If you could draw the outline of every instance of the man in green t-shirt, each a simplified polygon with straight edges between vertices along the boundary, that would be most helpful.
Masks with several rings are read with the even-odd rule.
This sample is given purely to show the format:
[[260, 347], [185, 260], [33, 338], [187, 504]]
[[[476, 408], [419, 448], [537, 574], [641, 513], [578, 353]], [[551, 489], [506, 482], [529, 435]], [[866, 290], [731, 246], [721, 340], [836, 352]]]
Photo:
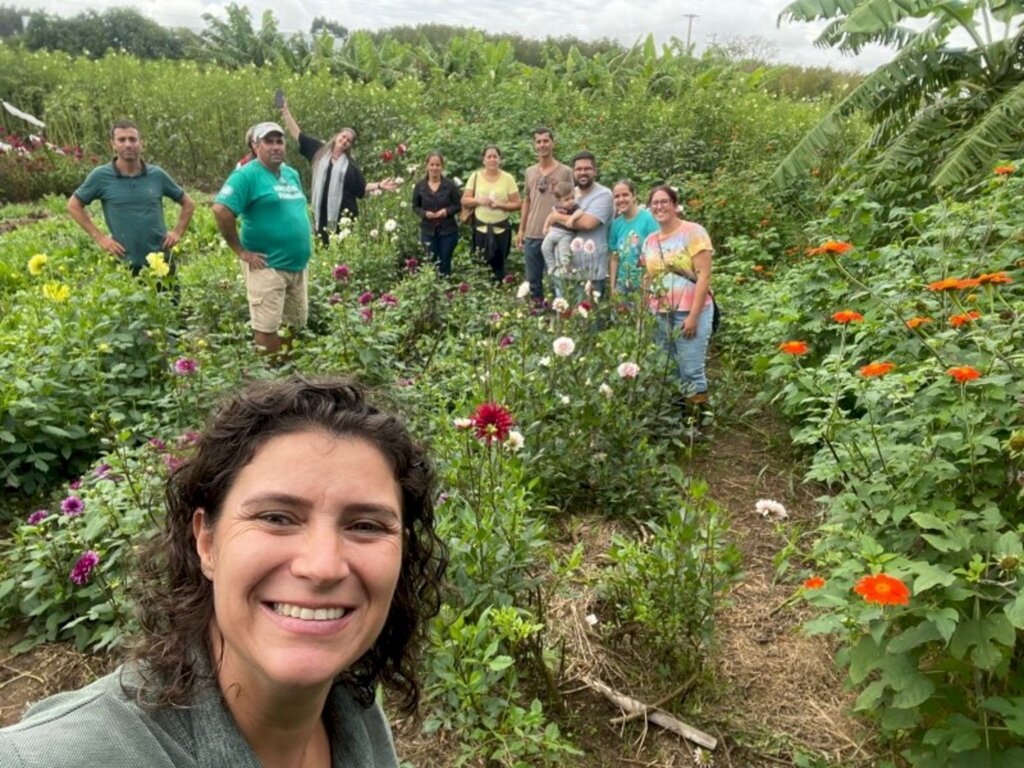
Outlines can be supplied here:
[[[308, 313], [307, 284], [308, 263], [312, 254], [312, 233], [306, 200], [298, 173], [284, 163], [285, 153], [284, 131], [277, 123], [265, 122], [253, 127], [253, 139], [257, 159], [233, 171], [216, 196], [213, 211], [219, 229], [227, 244], [241, 260], [246, 282], [251, 321], [256, 343], [270, 354], [278, 353], [284, 343], [279, 333], [282, 324], [298, 329], [305, 325]], [[241, 236], [238, 231], [237, 219], [242, 223]]]
[[[110, 133], [112, 146], [115, 156], [111, 162], [95, 168], [69, 198], [68, 213], [105, 251], [128, 262], [134, 275], [147, 265], [147, 255], [161, 251], [170, 265], [170, 250], [179, 242], [189, 223], [195, 207], [191, 199], [164, 170], [141, 159], [143, 144], [138, 127], [130, 121], [122, 120], [113, 124]], [[167, 232], [163, 210], [163, 197], [169, 197], [181, 206], [178, 222], [173, 231]], [[85, 207], [99, 198], [109, 234], [102, 232], [93, 221]]]

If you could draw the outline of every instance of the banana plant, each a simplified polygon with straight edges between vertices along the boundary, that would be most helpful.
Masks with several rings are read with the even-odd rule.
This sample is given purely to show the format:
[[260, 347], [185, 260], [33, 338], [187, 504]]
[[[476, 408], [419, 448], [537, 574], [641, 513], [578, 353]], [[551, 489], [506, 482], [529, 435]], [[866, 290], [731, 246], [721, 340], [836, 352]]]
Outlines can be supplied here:
[[1020, 150], [1024, 131], [1024, 2], [1013, 0], [797, 0], [785, 8], [778, 19], [801, 22], [826, 21], [816, 45], [855, 54], [871, 43], [898, 49], [892, 60], [876, 69], [823, 117], [778, 165], [771, 178], [781, 186], [808, 174], [847, 120], [862, 114], [873, 130], [855, 155], [870, 158], [871, 174], [890, 177], [924, 165], [928, 185], [935, 190], [949, 190], [989, 172], [996, 162]]

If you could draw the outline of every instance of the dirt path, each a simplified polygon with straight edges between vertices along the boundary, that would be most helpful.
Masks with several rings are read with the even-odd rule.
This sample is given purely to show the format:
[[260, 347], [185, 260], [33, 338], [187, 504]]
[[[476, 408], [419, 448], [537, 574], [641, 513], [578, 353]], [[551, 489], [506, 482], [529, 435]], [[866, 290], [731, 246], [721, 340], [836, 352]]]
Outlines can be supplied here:
[[[725, 743], [714, 764], [720, 768], [750, 768], [796, 764], [796, 757], [830, 760], [829, 764], [849, 768], [870, 762], [870, 730], [845, 715], [854, 698], [843, 692], [842, 676], [833, 663], [831, 642], [826, 638], [804, 636], [798, 628], [811, 614], [799, 603], [785, 604], [795, 589], [797, 573], [790, 572], [783, 582], [777, 583], [776, 557], [792, 544], [803, 550], [816, 525], [814, 498], [820, 490], [801, 485], [798, 461], [790, 456], [789, 440], [783, 426], [769, 421], [738, 428], [720, 428], [707, 452], [697, 457], [693, 470], [708, 481], [713, 499], [731, 512], [733, 538], [743, 553], [743, 578], [730, 595], [730, 604], [718, 618], [719, 647], [715, 660], [716, 676], [723, 686], [721, 700], [710, 706]], [[755, 503], [762, 498], [777, 500], [786, 507], [790, 519], [778, 523], [765, 520], [755, 512]]]

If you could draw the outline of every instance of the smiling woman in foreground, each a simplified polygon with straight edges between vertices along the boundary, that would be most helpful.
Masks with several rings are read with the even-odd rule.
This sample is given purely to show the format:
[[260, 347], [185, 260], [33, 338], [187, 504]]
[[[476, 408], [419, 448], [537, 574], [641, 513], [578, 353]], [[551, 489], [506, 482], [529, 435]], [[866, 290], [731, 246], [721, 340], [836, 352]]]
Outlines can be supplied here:
[[415, 710], [419, 697], [414, 654], [425, 620], [437, 612], [446, 555], [433, 529], [433, 473], [427, 458], [399, 420], [368, 405], [359, 389], [344, 380], [296, 380], [255, 384], [226, 402], [213, 416], [194, 456], [168, 478], [166, 529], [148, 546], [138, 605], [142, 633], [131, 662], [82, 690], [58, 695], [35, 705], [21, 723], [0, 731], [0, 764], [6, 768], [100, 765], [110, 768], [213, 766], [284, 768], [348, 768], [398, 765], [388, 723], [374, 695], [378, 683], [399, 694], [404, 712]]

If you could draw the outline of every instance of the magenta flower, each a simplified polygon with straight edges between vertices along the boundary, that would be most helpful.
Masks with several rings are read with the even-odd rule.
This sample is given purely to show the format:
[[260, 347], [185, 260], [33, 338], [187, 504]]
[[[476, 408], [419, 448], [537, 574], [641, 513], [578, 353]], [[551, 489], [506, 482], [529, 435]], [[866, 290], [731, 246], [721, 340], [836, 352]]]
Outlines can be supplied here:
[[398, 299], [394, 295], [389, 293], [384, 293], [386, 294], [382, 294], [379, 300], [382, 305], [388, 307], [398, 307]]
[[100, 560], [99, 556], [95, 551], [89, 550], [80, 556], [73, 568], [70, 575], [70, 580], [79, 586], [84, 585], [88, 581], [93, 570], [98, 564]]
[[29, 515], [27, 519], [27, 524], [31, 526], [36, 526], [49, 515], [49, 511], [45, 509], [38, 509]]
[[470, 285], [467, 281], [463, 281], [459, 283], [458, 289], [460, 293], [465, 294], [470, 291]]
[[195, 374], [198, 369], [198, 364], [194, 359], [182, 357], [177, 360], [174, 364], [174, 373], [180, 376], [190, 376]]
[[201, 440], [202, 436], [198, 431], [192, 430], [186, 430], [178, 439], [178, 444], [182, 446], [198, 444]]
[[502, 318], [502, 316], [500, 312], [495, 311], [489, 314], [489, 320], [492, 324], [496, 324], [500, 322]]
[[344, 264], [338, 264], [333, 268], [332, 273], [335, 280], [339, 282], [347, 282], [350, 276], [351, 272], [350, 268]]
[[73, 490], [77, 490], [81, 487], [82, 483], [82, 479], [80, 478], [69, 483], [69, 489]]
[[360, 313], [362, 320], [366, 323], [372, 322], [373, 316], [373, 311], [371, 307], [365, 307]]
[[149, 440], [147, 444], [151, 448], [159, 452], [164, 452], [167, 448], [166, 443], [161, 439], [153, 437]]
[[374, 295], [371, 291], [366, 291], [360, 295], [358, 299], [358, 303], [363, 306], [369, 305], [374, 299]]
[[112, 467], [108, 464], [105, 463], [98, 466], [94, 471], [94, 475], [99, 478], [104, 478], [110, 471]]
[[500, 340], [498, 344], [499, 348], [505, 348], [511, 346], [514, 342], [514, 337], [511, 335], [504, 335]]
[[76, 496], [72, 495], [64, 499], [61, 504], [61, 510], [66, 516], [73, 517], [80, 516], [84, 510], [84, 502]]
[[172, 454], [168, 453], [163, 455], [163, 460], [168, 471], [172, 473], [178, 470], [183, 465], [184, 461], [183, 459]]
[[342, 296], [338, 293], [335, 293], [330, 296], [328, 300], [330, 305], [335, 305], [339, 304], [342, 300]]
[[504, 284], [509, 285], [518, 284], [518, 275], [510, 273], [506, 275], [503, 279]]
[[406, 259], [405, 263], [405, 267], [409, 274], [416, 274], [420, 263], [415, 257]]

